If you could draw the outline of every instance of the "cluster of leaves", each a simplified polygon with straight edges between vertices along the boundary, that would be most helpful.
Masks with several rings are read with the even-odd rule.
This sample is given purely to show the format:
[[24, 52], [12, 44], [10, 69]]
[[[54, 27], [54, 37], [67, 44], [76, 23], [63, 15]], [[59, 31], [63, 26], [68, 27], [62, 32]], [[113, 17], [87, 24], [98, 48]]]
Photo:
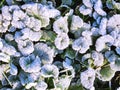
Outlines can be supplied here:
[[[120, 69], [120, 15], [120, 2], [113, 0], [2, 0], [0, 4], [1, 8], [0, 21], [0, 74], [0, 90], [74, 90], [83, 90], [87, 89], [92, 90], [100, 90], [119, 89], [120, 77], [119, 73]], [[113, 84], [116, 83], [116, 85]]]

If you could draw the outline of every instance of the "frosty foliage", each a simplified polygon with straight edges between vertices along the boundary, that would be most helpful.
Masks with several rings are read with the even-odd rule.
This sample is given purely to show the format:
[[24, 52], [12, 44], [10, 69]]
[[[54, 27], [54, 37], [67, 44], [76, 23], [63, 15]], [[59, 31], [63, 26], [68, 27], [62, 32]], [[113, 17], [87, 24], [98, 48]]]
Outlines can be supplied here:
[[115, 73], [120, 71], [120, 16], [119, 12], [120, 8], [120, 2], [113, 0], [61, 0], [61, 4], [59, 0], [1, 0], [0, 3], [0, 90], [67, 90], [71, 89], [72, 86], [75, 82], [75, 86], [79, 86], [77, 90], [83, 90], [83, 88], [90, 90], [95, 90], [100, 86], [95, 82], [101, 80], [100, 82], [107, 81], [111, 82], [111, 78], [115, 78]]

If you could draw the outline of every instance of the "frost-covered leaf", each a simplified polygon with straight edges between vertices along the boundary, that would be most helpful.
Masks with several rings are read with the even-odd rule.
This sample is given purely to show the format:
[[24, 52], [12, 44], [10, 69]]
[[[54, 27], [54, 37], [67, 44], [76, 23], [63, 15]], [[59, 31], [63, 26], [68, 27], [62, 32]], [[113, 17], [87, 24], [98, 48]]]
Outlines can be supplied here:
[[47, 17], [42, 17], [40, 18], [41, 22], [41, 27], [45, 27], [49, 25], [50, 19]]
[[41, 68], [41, 62], [39, 57], [32, 54], [26, 57], [21, 57], [19, 61], [21, 68], [26, 72], [32, 73], [35, 72], [39, 72]]
[[72, 21], [70, 29], [72, 30], [76, 30], [80, 29], [83, 25], [83, 21], [79, 16], [73, 15], [72, 17]]
[[72, 46], [73, 50], [75, 50], [79, 52], [80, 53], [84, 53], [88, 50], [90, 45], [89, 40], [88, 41], [85, 37], [81, 37], [77, 39], [73, 42]]
[[58, 35], [57, 36], [54, 42], [57, 49], [62, 50], [63, 50], [69, 46], [70, 42], [68, 35], [66, 33], [62, 33]]
[[82, 5], [81, 7], [80, 5], [79, 12], [84, 15], [88, 15], [92, 13], [92, 9], [87, 7], [84, 5]]
[[29, 40], [24, 40], [26, 41], [21, 41], [19, 42], [18, 40], [18, 48], [21, 53], [25, 56], [30, 54], [34, 51], [34, 47], [33, 42]]
[[111, 70], [112, 69], [116, 71], [120, 71], [120, 58], [117, 58], [114, 62], [110, 63]]
[[[119, 28], [120, 22], [120, 20], [117, 19], [120, 18], [120, 15], [118, 14], [117, 14], [113, 15], [113, 16], [109, 18], [107, 26], [107, 29], [110, 31], [114, 31], [111, 29], [118, 28]], [[113, 24], [113, 22], [114, 22], [114, 23]]]
[[113, 7], [113, 3], [112, 0], [107, 0], [106, 3], [107, 8], [112, 9], [113, 9], [114, 5]]
[[104, 55], [103, 57], [102, 53], [99, 53], [95, 51], [93, 51], [92, 54], [92, 58], [94, 61], [94, 65], [97, 66], [102, 66], [104, 61]]
[[67, 90], [69, 87], [71, 80], [71, 78], [67, 76], [59, 78], [59, 80], [56, 86], [59, 88], [61, 89], [59, 90]]
[[63, 63], [63, 67], [65, 68], [69, 68], [68, 69], [72, 68], [71, 64], [72, 66], [72, 60], [68, 58], [67, 57]]
[[14, 64], [10, 63], [10, 74], [13, 75], [17, 75], [18, 71], [18, 69]]
[[91, 68], [87, 68], [89, 69], [81, 73], [80, 77], [81, 81], [81, 83], [85, 88], [89, 89], [93, 87], [95, 78], [95, 70]]
[[25, 87], [26, 89], [30, 89], [32, 87], [36, 86], [38, 84], [35, 82], [33, 83], [28, 83]]
[[96, 42], [95, 47], [96, 47], [96, 51], [99, 51], [97, 52], [101, 51], [106, 48], [107, 45], [106, 44], [112, 45], [114, 42], [114, 38], [112, 36], [108, 35], [104, 35], [104, 36], [99, 37]]
[[1, 52], [0, 55], [0, 61], [4, 62], [9, 63], [10, 60], [10, 56], [6, 54]]
[[107, 21], [108, 21], [107, 18], [102, 18], [99, 26], [99, 34], [101, 35], [105, 35], [106, 33]]
[[106, 59], [107, 58], [109, 62], [114, 62], [117, 58], [117, 57], [113, 51], [106, 51], [105, 54]]
[[47, 64], [43, 66], [42, 66], [41, 70], [41, 74], [42, 76], [47, 78], [48, 77], [52, 77], [57, 78], [59, 74], [59, 72], [58, 68], [54, 65], [51, 65]]
[[95, 3], [94, 8], [97, 13], [102, 16], [106, 16], [108, 14], [101, 8], [103, 8], [102, 1], [101, 0], [97, 0]]
[[28, 73], [26, 73], [22, 71], [19, 73], [19, 78], [22, 85], [24, 86], [30, 83], [33, 83], [34, 81], [34, 79], [32, 75]]
[[83, 3], [86, 7], [91, 8], [92, 8], [93, 4], [91, 1], [92, 0], [82, 0]]
[[0, 66], [0, 81], [3, 80], [4, 76], [3, 78], [3, 72], [9, 69], [10, 67], [10, 65], [8, 64], [3, 64], [1, 65]]
[[115, 49], [117, 53], [118, 54], [120, 55], [120, 47], [118, 47]]
[[54, 52], [54, 50], [50, 48], [47, 44], [43, 43], [36, 43], [34, 47], [35, 50], [34, 51], [35, 55], [39, 56], [39, 57], [41, 60], [43, 64], [49, 64], [53, 62]]
[[47, 83], [46, 83], [43, 81], [39, 81], [35, 87], [35, 89], [40, 90], [46, 90], [48, 86]]
[[53, 30], [58, 34], [64, 33], [68, 33], [69, 30], [68, 27], [67, 17], [61, 17], [57, 19], [53, 24]]

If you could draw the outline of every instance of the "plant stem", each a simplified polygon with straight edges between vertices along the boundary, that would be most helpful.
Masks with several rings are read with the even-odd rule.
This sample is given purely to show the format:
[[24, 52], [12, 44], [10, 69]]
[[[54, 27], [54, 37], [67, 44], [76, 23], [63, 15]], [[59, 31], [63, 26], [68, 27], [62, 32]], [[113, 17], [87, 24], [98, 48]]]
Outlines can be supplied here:
[[7, 77], [3, 71], [2, 73], [3, 75], [6, 79], [11, 87], [12, 87], [12, 84]]

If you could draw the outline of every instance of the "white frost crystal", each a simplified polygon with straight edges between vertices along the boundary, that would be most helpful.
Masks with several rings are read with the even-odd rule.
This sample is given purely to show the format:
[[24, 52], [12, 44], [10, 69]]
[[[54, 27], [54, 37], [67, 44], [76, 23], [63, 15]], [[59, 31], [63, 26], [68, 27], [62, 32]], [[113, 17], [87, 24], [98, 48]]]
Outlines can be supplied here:
[[63, 33], [59, 35], [57, 35], [57, 36], [54, 43], [55, 43], [56, 48], [60, 49], [58, 50], [63, 50], [69, 46], [70, 41], [68, 35], [64, 33]]
[[95, 78], [95, 70], [91, 68], [87, 68], [89, 69], [81, 73], [80, 77], [81, 79], [81, 83], [85, 88], [89, 89], [93, 87]]

